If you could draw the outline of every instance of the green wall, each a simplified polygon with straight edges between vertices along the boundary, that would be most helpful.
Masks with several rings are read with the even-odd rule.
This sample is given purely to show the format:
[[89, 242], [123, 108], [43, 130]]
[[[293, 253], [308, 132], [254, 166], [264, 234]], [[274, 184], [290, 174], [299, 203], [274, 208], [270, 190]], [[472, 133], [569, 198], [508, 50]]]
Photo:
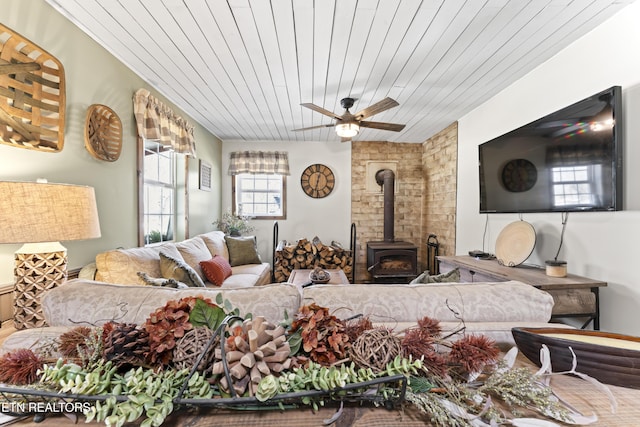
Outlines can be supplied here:
[[[33, 180], [44, 177], [50, 182], [90, 185], [95, 188], [102, 234], [101, 238], [87, 241], [61, 242], [68, 248], [69, 268], [77, 268], [93, 261], [96, 254], [112, 248], [137, 246], [137, 188], [136, 165], [136, 135], [132, 101], [133, 92], [142, 87], [147, 88], [156, 96], [173, 106], [138, 76], [64, 17], [42, 0], [2, 0], [0, 11], [0, 22], [58, 58], [65, 68], [66, 92], [66, 115], [64, 149], [58, 153], [44, 153], [0, 144], [0, 180]], [[194, 123], [198, 159], [189, 159], [187, 174], [190, 179], [189, 236], [214, 229], [211, 222], [220, 216], [220, 197], [221, 141], [174, 106], [175, 110]], [[107, 105], [117, 113], [123, 124], [123, 145], [121, 157], [115, 162], [106, 162], [94, 159], [84, 147], [84, 125], [87, 107], [95, 103]], [[21, 245], [0, 245], [0, 284], [13, 283], [13, 253]], [[213, 164], [213, 187], [211, 192], [198, 190], [198, 170], [199, 158]]]

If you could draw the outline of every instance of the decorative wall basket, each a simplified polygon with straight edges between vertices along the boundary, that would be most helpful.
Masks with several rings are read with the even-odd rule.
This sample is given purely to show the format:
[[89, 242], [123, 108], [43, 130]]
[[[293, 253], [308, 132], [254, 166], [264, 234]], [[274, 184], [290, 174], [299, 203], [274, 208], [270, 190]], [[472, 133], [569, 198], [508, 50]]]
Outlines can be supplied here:
[[1, 24], [0, 25], [0, 143], [17, 147], [49, 152], [58, 152], [62, 150], [64, 139], [65, 105], [65, 81], [63, 65], [57, 59], [38, 46]]
[[118, 160], [121, 153], [122, 141], [122, 124], [120, 119], [114, 111], [105, 105], [97, 104], [93, 104], [88, 109], [85, 124], [85, 147], [92, 156], [100, 160], [108, 161], [112, 162]]

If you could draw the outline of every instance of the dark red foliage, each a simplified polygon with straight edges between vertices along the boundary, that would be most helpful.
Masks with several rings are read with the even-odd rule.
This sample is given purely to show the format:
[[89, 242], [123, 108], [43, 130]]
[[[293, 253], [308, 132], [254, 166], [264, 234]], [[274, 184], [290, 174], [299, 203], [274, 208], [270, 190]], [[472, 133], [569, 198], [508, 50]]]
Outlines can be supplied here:
[[494, 340], [482, 335], [468, 335], [453, 343], [448, 357], [450, 364], [456, 366], [461, 373], [471, 373], [480, 372], [485, 366], [496, 362], [500, 352]]
[[37, 371], [43, 368], [43, 360], [29, 349], [16, 349], [6, 354], [0, 358], [0, 382], [21, 385], [25, 385], [34, 383], [38, 380]]

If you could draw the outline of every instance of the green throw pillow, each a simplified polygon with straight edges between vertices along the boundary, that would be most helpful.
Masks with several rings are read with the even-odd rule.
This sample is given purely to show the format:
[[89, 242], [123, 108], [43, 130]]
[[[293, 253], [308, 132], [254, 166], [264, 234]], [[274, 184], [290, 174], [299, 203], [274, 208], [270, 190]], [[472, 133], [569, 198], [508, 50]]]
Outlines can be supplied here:
[[255, 236], [235, 237], [229, 236], [225, 236], [225, 239], [229, 254], [229, 262], [231, 266], [235, 266], [249, 264], [261, 264], [262, 260], [257, 252], [256, 240]]
[[424, 272], [410, 282], [410, 284], [431, 283], [459, 282], [460, 282], [460, 273], [458, 267], [446, 273], [442, 273], [437, 275], [429, 275], [429, 271]]
[[172, 279], [185, 284], [190, 287], [206, 287], [203, 281], [193, 268], [184, 262], [173, 258], [160, 251], [160, 272], [165, 279]]

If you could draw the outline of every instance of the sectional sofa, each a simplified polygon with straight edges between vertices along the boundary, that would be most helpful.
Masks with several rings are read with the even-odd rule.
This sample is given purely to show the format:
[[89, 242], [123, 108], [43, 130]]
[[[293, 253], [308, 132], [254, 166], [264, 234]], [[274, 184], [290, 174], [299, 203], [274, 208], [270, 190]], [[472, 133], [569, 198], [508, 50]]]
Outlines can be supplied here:
[[176, 300], [186, 296], [201, 296], [215, 301], [218, 294], [240, 310], [241, 315], [251, 314], [264, 316], [269, 322], [277, 323], [295, 314], [301, 305], [313, 303], [329, 308], [337, 317], [345, 319], [358, 314], [368, 316], [374, 324], [384, 325], [399, 332], [415, 324], [418, 319], [427, 316], [438, 319], [445, 330], [487, 335], [504, 348], [514, 345], [510, 329], [515, 326], [546, 327], [551, 315], [554, 300], [548, 293], [519, 282], [476, 283], [472, 284], [448, 283], [401, 285], [385, 284], [316, 285], [304, 288], [286, 283], [237, 288], [213, 287], [178, 289], [150, 286], [113, 284], [92, 280], [74, 279], [61, 286], [46, 292], [42, 298], [43, 311], [48, 327], [18, 331], [7, 338], [0, 352], [18, 348], [31, 348], [45, 345], [70, 328], [81, 325], [99, 326], [109, 321], [142, 324], [152, 312], [170, 300]]
[[[193, 270], [207, 287], [216, 286], [227, 288], [251, 287], [271, 283], [271, 268], [269, 263], [262, 262], [255, 248], [255, 238], [250, 236], [235, 238], [227, 236], [221, 231], [213, 231], [176, 243], [170, 242], [154, 246], [110, 250], [97, 255], [94, 263], [84, 268], [80, 273], [81, 277], [113, 284], [138, 285], [143, 283], [139, 273], [144, 273], [150, 279], [163, 279], [160, 260], [161, 253], [179, 263], [185, 263]], [[210, 261], [216, 257], [220, 257], [229, 264], [230, 270], [219, 284], [212, 283], [200, 263]]]

